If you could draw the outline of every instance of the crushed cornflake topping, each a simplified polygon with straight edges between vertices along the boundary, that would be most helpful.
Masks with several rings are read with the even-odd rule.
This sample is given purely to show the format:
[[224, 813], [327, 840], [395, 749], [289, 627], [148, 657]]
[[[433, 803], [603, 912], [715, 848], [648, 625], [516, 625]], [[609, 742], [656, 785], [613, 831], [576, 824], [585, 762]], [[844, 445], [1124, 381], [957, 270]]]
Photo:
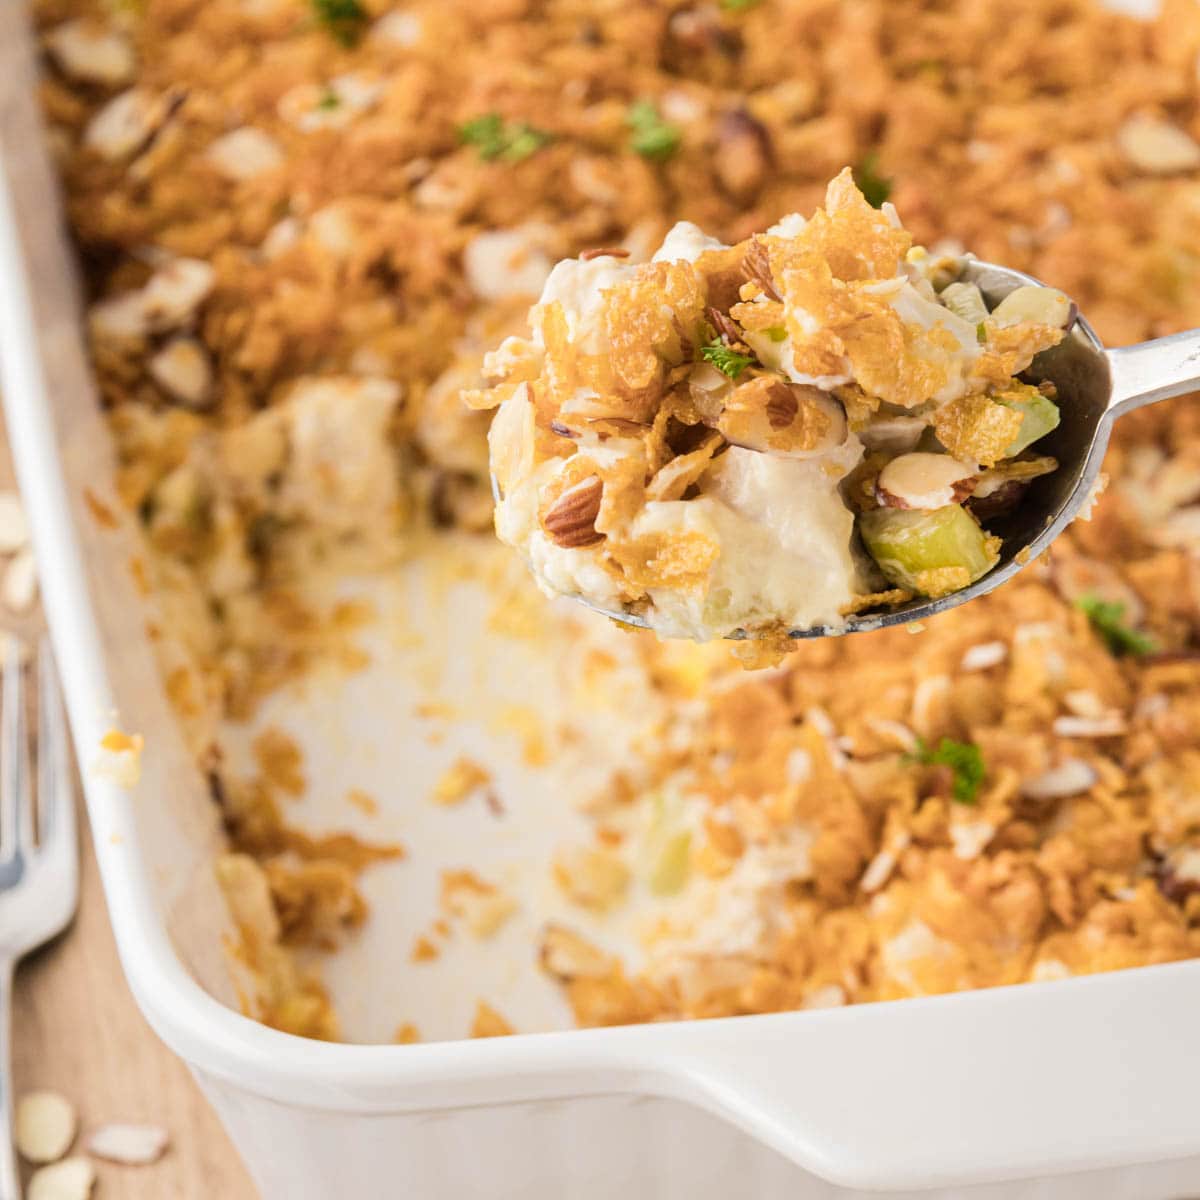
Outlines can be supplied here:
[[492, 937], [515, 912], [518, 906], [515, 899], [496, 885], [484, 880], [471, 870], [446, 870], [441, 873], [440, 904], [447, 916], [462, 921], [473, 936], [482, 939]]
[[[719, 476], [722, 496], [778, 497], [777, 461], [696, 428], [724, 394], [785, 363], [841, 406], [851, 440], [874, 423], [907, 453], [929, 426], [927, 405], [896, 406], [941, 380], [953, 349], [931, 330], [900, 342], [893, 279], [846, 278], [893, 266], [944, 295], [966, 250], [1055, 282], [1111, 346], [1200, 326], [1196, 265], [1197, 6], [1173, 1], [1142, 22], [1087, 0], [830, 4], [754, 4], [694, 5], [666, 15], [622, 3], [590, 6], [587, 30], [559, 5], [495, 4], [481, 22], [477, 0], [408, 0], [399, 12], [337, 0], [275, 22], [216, 2], [184, 24], [174, 0], [137, 6], [37, 5], [49, 67], [39, 89], [89, 294], [92, 365], [116, 447], [116, 481], [82, 494], [98, 529], [141, 526], [140, 576], [187, 646], [187, 663], [164, 659], [164, 681], [199, 755], [221, 721], [251, 721], [266, 695], [325, 665], [358, 670], [363, 609], [313, 602], [300, 585], [313, 567], [390, 570], [428, 528], [490, 531], [488, 412], [460, 404], [502, 401], [494, 432], [496, 477], [507, 493], [525, 470], [529, 431], [543, 465], [583, 456], [605, 479], [594, 544], [562, 553], [586, 558], [630, 531], [613, 597], [701, 587], [742, 540], [693, 517], [684, 527], [639, 519], [642, 501], [695, 508]], [[1200, 433], [1196, 404], [1182, 399], [1117, 423], [1106, 463], [1113, 484], [1055, 544], [1050, 566], [927, 623], [921, 638], [888, 628], [862, 638], [803, 641], [767, 675], [749, 675], [703, 647], [624, 638], [642, 688], [668, 711], [663, 726], [640, 729], [620, 775], [580, 817], [597, 825], [622, 817], [639, 916], [687, 909], [639, 967], [603, 943], [589, 911], [542, 931], [529, 953], [584, 1025], [770, 1012], [1070, 977], [1200, 956], [1200, 892], [1193, 798], [1200, 793], [1200, 574], [1196, 560]], [[286, 791], [260, 775], [242, 779], [204, 757], [232, 847], [217, 863], [247, 1013], [301, 1036], [335, 1039], [341, 1032], [313, 950], [336, 945], [367, 916], [355, 884], [372, 848], [288, 830]], [[978, 747], [988, 770], [973, 807], [955, 802], [951, 768], [907, 763], [886, 722]], [[649, 889], [640, 835], [657, 794], [682, 805], [670, 836], [690, 832], [688, 883], [661, 897]], [[959, 327], [988, 395], [1011, 394], [1011, 374], [1040, 336], [990, 317]], [[519, 161], [483, 160], [454, 130], [491, 110], [557, 137]], [[270, 137], [283, 159], [240, 180], [214, 168], [211, 144], [247, 126]], [[789, 400], [761, 385], [743, 393], [729, 433], [788, 440]], [[591, 248], [628, 249], [628, 258], [592, 255], [541, 314], [544, 346], [523, 330], [528, 300], [556, 261]], [[942, 422], [963, 450], [995, 450], [1012, 417], [972, 403]], [[834, 171], [854, 163], [867, 200], [805, 231]], [[1079, 738], [1055, 730], [1085, 692], [1126, 721], [1122, 731]], [[1120, 626], [1155, 643], [1147, 654], [1111, 641], [1074, 602], [1087, 593], [1124, 606]], [[905, 603], [913, 581], [864, 580], [829, 616]], [[978, 476], [992, 503], [1040, 464], [1034, 448]], [[533, 724], [508, 726], [537, 768], [554, 759], [555, 738]], [[716, 340], [757, 360], [731, 380], [698, 352]], [[647, 286], [616, 286], [613, 328], [591, 300], [629, 271], [652, 276]], [[870, 461], [845, 482], [868, 511], [878, 504]], [[537, 637], [553, 618], [533, 601], [518, 607], [523, 636]], [[686, 345], [657, 302], [666, 290], [695, 328]], [[683, 387], [687, 398], [656, 425], [650, 395]], [[996, 830], [973, 858], [958, 854], [976, 821]], [[903, 253], [891, 203], [926, 254]], [[670, 238], [670, 261], [645, 266], [668, 228], [691, 219]], [[831, 267], [828, 277], [803, 270], [789, 242]], [[854, 86], [818, 86], [809, 63], [851, 79]], [[447, 54], [445, 31], [467, 23], [476, 33]], [[515, 627], [517, 606], [506, 598], [495, 635]], [[238, 70], [212, 71], [237, 41]], [[878, 147], [866, 134], [888, 114]]]
[[303, 794], [307, 786], [307, 781], [303, 771], [303, 755], [300, 747], [291, 736], [275, 727], [269, 727], [261, 732], [253, 741], [252, 750], [255, 760], [264, 779], [290, 796], [297, 797]]
[[601, 912], [613, 908], [624, 899], [630, 880], [630, 871], [620, 856], [610, 849], [600, 847], [581, 849], [559, 856], [553, 866], [553, 875], [559, 886], [572, 902], [586, 908]]
[[141, 766], [141, 756], [144, 746], [144, 740], [141, 734], [129, 734], [117, 729], [111, 729], [101, 738], [96, 756], [90, 767], [98, 776], [109, 779], [125, 788], [135, 787], [140, 780]]
[[435, 803], [444, 806], [453, 806], [461, 803], [473, 794], [490, 785], [493, 779], [491, 772], [470, 758], [460, 756], [438, 779], [432, 797]]
[[380, 810], [379, 801], [369, 793], [359, 788], [352, 788], [347, 792], [346, 801], [366, 816], [377, 816]]
[[477, 1004], [470, 1030], [470, 1037], [475, 1038], [485, 1038], [511, 1035], [516, 1032], [512, 1025], [495, 1009], [480, 999]]

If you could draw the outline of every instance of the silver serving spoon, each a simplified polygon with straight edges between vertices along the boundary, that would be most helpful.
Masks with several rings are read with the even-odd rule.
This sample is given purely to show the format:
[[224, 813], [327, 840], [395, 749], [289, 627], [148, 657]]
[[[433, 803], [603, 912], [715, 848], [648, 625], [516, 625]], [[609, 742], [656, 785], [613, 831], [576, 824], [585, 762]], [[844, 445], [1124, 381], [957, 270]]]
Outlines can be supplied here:
[[[1012, 514], [988, 522], [989, 531], [1004, 539], [999, 562], [991, 571], [967, 587], [937, 599], [916, 599], [886, 612], [854, 614], [842, 625], [789, 630], [790, 638], [834, 636], [920, 621], [993, 591], [1038, 556], [1077, 515], [1091, 497], [1115, 419], [1130, 410], [1200, 388], [1200, 329], [1124, 348], [1106, 350], [1086, 320], [1080, 316], [1060, 345], [1038, 356], [1027, 374], [1036, 382], [1051, 380], [1057, 388], [1061, 419], [1058, 427], [1038, 443], [1038, 451], [1054, 456], [1061, 464], [1054, 473], [1035, 479]], [[960, 279], [977, 284], [991, 309], [1015, 288], [1042, 282], [1022, 272], [967, 258]], [[632, 626], [650, 627], [641, 614], [607, 610], [581, 597], [572, 597], [593, 610]], [[729, 637], [740, 640], [753, 635], [738, 629]]]

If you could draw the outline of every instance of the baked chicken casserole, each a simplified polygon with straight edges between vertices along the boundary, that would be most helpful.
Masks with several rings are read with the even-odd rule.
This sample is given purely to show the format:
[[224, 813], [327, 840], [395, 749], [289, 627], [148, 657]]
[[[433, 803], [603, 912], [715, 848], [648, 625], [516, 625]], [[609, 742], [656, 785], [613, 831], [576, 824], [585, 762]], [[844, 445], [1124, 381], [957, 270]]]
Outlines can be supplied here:
[[[677, 562], [656, 549], [666, 509], [754, 576], [768, 554], [708, 497], [765, 505], [780, 473], [826, 496], [835, 477], [860, 481], [860, 521], [895, 521], [905, 454], [949, 457], [928, 510], [961, 512], [970, 559], [918, 562], [864, 529], [876, 566], [835, 554], [819, 528], [777, 524], [799, 554], [836, 562], [835, 587], [777, 603], [791, 621], [830, 621], [871, 592], [941, 590], [988, 567], [987, 515], [958, 507], [994, 471], [1047, 469], [1017, 412], [1050, 414], [1054, 399], [1012, 381], [1030, 352], [1058, 337], [1070, 314], [1011, 324], [963, 305], [938, 353], [982, 371], [988, 386], [960, 388], [960, 366], [932, 380], [894, 357], [843, 366], [800, 348], [810, 331], [789, 304], [788, 254], [813, 253], [813, 228], [853, 220], [919, 304], [958, 311], [938, 267], [969, 251], [1032, 273], [1077, 301], [1110, 345], [1200, 324], [1200, 6], [1170, 0], [1146, 23], [1079, 0], [157, 0], [33, 0], [44, 51], [43, 110], [86, 280], [91, 354], [118, 456], [117, 495], [88, 492], [99, 536], [124, 507], [146, 537], [131, 571], [156, 605], [165, 681], [228, 829], [229, 851], [217, 865], [255, 982], [246, 1010], [274, 1026], [318, 1038], [342, 1033], [311, 952], [339, 946], [368, 918], [361, 873], [404, 869], [399, 847], [294, 827], [284, 803], [305, 787], [302, 753], [283, 735], [261, 735], [254, 774], [235, 773], [219, 754], [218, 723], [249, 720], [274, 689], [315, 669], [358, 670], [363, 606], [318, 599], [305, 585], [316, 572], [386, 572], [466, 531], [482, 562], [494, 540], [487, 437], [492, 414], [463, 402], [494, 386], [501, 536], [523, 544], [550, 585], [658, 610], [664, 622], [703, 637], [761, 617], [772, 580], [689, 593], [693, 556]], [[1122, 420], [1094, 515], [1003, 589], [917, 629], [806, 643], [774, 670], [746, 673], [725, 649], [630, 634], [625, 644], [654, 712], [583, 812], [590, 835], [544, 868], [579, 918], [545, 924], [521, 964], [556, 981], [583, 1025], [764, 1012], [1041, 980], [1200, 956], [1200, 406], [1187, 397]], [[539, 411], [534, 458], [521, 462], [531, 410], [514, 398], [572, 343], [570, 321], [602, 277], [621, 289], [668, 289], [687, 313], [691, 361], [648, 295], [635, 342], [609, 360], [636, 392], [645, 337], [670, 342], [672, 405], [580, 414], [565, 393]], [[501, 885], [465, 868], [441, 880], [449, 917], [486, 939], [512, 909]], [[935, 398], [954, 409], [982, 405], [1003, 427], [985, 447], [957, 417], [928, 444], [905, 410]], [[604, 924], [636, 901], [653, 929], [637, 959], [607, 943]], [[603, 493], [591, 527], [552, 520], [547, 502], [596, 490]], [[487, 786], [487, 765], [459, 761], [439, 787], [439, 804]], [[471, 1033], [494, 1035], [521, 1025], [483, 996]], [[879, 452], [872, 398], [884, 398], [900, 439]], [[521, 343], [524, 325], [539, 296], [544, 362]], [[622, 456], [583, 436], [579, 416], [604, 421]], [[928, 254], [914, 260], [887, 204]], [[623, 492], [625, 456], [643, 473]], [[413, 972], [438, 948], [414, 946]], [[597, 651], [586, 679], [612, 669]]]

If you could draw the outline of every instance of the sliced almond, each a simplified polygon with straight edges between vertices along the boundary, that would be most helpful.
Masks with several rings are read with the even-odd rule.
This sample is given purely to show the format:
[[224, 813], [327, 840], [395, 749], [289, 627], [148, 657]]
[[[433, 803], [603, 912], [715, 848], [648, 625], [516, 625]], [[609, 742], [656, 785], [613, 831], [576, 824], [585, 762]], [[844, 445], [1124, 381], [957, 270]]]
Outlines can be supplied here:
[[96, 1178], [95, 1168], [88, 1158], [72, 1157], [42, 1168], [35, 1172], [30, 1179], [26, 1200], [86, 1200], [91, 1194]]
[[156, 109], [156, 96], [141, 88], [133, 88], [115, 97], [97, 111], [84, 132], [84, 144], [102, 157], [111, 161], [130, 156], [147, 141], [155, 127]]
[[3, 580], [0, 588], [5, 606], [13, 613], [23, 615], [32, 609], [37, 600], [38, 586], [36, 564], [32, 550], [27, 546], [17, 552], [5, 568]]
[[804, 997], [801, 1007], [806, 1010], [813, 1010], [846, 1006], [847, 1000], [845, 991], [839, 984], [829, 984], [817, 988]]
[[1099, 719], [1105, 716], [1108, 711], [1103, 700], [1095, 691], [1088, 689], [1074, 689], [1064, 693], [1062, 697], [1063, 705], [1068, 711], [1076, 716], [1094, 719]]
[[174, 338], [153, 355], [148, 364], [149, 374], [171, 398], [191, 409], [200, 410], [209, 407], [212, 399], [213, 372], [208, 353], [197, 339], [185, 336]]
[[1007, 658], [1008, 652], [1007, 647], [1003, 641], [996, 640], [971, 646], [966, 650], [960, 663], [960, 670], [967, 672], [985, 670], [1000, 664]]
[[1116, 712], [1109, 712], [1098, 717], [1060, 716], [1053, 721], [1052, 730], [1055, 735], [1066, 738], [1096, 738], [1120, 736], [1127, 732], [1127, 724], [1123, 715]]
[[780, 301], [781, 297], [776, 287], [771, 268], [767, 243], [755, 237], [750, 239], [744, 254], [742, 267], [749, 281], [761, 287], [769, 299]]
[[924, 452], [915, 452], [899, 456], [886, 464], [880, 473], [876, 487], [876, 496], [885, 507], [908, 509], [937, 509], [960, 501], [968, 495], [976, 472], [974, 468], [950, 455]]
[[716, 423], [723, 436], [734, 445], [779, 457], [807, 458], [832, 450], [845, 442], [849, 430], [842, 404], [828, 393], [814, 387], [790, 383], [771, 375], [757, 375], [738, 385], [725, 399], [725, 406]]
[[796, 397], [788, 387], [776, 387], [769, 393], [766, 409], [768, 421], [772, 429], [776, 430], [785, 429], [794, 421], [799, 409], [799, 403]]
[[212, 142], [206, 153], [207, 159], [218, 172], [231, 181], [242, 182], [278, 168], [284, 161], [283, 151], [276, 140], [264, 131], [250, 126], [243, 126], [222, 135]]
[[189, 320], [211, 291], [215, 281], [215, 272], [211, 265], [203, 260], [182, 257], [173, 260], [156, 272], [141, 291], [145, 317], [154, 330], [164, 331], [181, 327]]
[[143, 338], [150, 332], [142, 293], [140, 289], [104, 299], [93, 305], [88, 314], [89, 333], [96, 343], [123, 343]]
[[744, 332], [738, 324], [726, 313], [710, 305], [706, 310], [706, 316], [709, 322], [715, 329], [720, 337], [724, 338], [730, 345], [743, 345]]
[[1003, 299], [991, 313], [991, 320], [1001, 328], [1027, 322], [1059, 328], [1065, 328], [1072, 323], [1073, 305], [1069, 298], [1057, 289], [1035, 285], [1028, 285], [1017, 288]]
[[1170, 174], [1200, 168], [1200, 145], [1186, 132], [1168, 121], [1148, 115], [1134, 115], [1127, 119], [1117, 132], [1117, 143], [1125, 157], [1135, 168], [1150, 174]]
[[868, 451], [881, 451], [893, 454], [903, 454], [914, 450], [922, 435], [928, 427], [928, 423], [924, 417], [898, 416], [883, 418], [877, 418], [864, 428], [858, 431], [858, 436]]
[[948, 829], [955, 856], [961, 860], [968, 861], [978, 858], [996, 832], [996, 827], [992, 822], [981, 820], [968, 822], [952, 823]]
[[75, 1136], [77, 1119], [73, 1106], [59, 1093], [47, 1090], [28, 1092], [18, 1102], [15, 1119], [14, 1136], [17, 1149], [28, 1162], [40, 1164], [55, 1162], [67, 1152]]
[[145, 1165], [157, 1161], [169, 1146], [169, 1135], [166, 1129], [154, 1125], [114, 1123], [96, 1128], [87, 1137], [86, 1148], [92, 1156], [126, 1165]]
[[55, 27], [45, 37], [46, 48], [64, 73], [84, 83], [93, 83], [108, 87], [119, 86], [131, 80], [136, 68], [134, 49], [127, 38], [97, 22], [86, 18], [75, 18]]
[[1034, 799], [1056, 799], [1081, 794], [1087, 791], [1097, 782], [1099, 777], [1095, 769], [1086, 762], [1076, 759], [1066, 759], [1054, 767], [1022, 783], [1021, 794]]
[[604, 536], [596, 531], [595, 523], [600, 511], [603, 492], [603, 482], [597, 475], [590, 475], [562, 493], [541, 519], [543, 527], [555, 544], [563, 548], [580, 548], [602, 541]]
[[528, 475], [532, 468], [535, 442], [535, 411], [528, 383], [522, 382], [501, 405], [492, 422], [488, 435], [492, 471], [502, 495], [506, 493]]
[[29, 538], [28, 524], [19, 495], [14, 491], [0, 491], [0, 553], [12, 553], [18, 550], [28, 542]]
[[878, 891], [887, 883], [896, 867], [899, 855], [907, 846], [910, 836], [902, 833], [894, 846], [881, 849], [868, 864], [860, 879], [860, 886], [864, 892], [870, 894]]
[[880, 717], [866, 716], [863, 723], [878, 737], [892, 747], [907, 753], [915, 752], [918, 747], [918, 738], [911, 728], [901, 722]]
[[414, 46], [421, 39], [422, 33], [421, 19], [413, 13], [392, 11], [385, 14], [376, 21], [372, 30], [373, 36], [391, 44], [406, 47]]
[[723, 444], [723, 438], [714, 431], [708, 435], [696, 449], [673, 459], [658, 470], [646, 487], [646, 497], [648, 501], [665, 501], [682, 499], [688, 488], [698, 481], [708, 468], [716, 452]]

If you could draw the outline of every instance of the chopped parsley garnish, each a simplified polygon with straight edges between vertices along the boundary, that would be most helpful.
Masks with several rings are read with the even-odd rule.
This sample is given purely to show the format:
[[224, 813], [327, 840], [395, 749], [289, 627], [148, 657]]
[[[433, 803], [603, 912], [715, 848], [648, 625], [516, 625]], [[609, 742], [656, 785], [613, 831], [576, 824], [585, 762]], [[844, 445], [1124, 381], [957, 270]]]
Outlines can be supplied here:
[[952, 794], [955, 801], [965, 804], [974, 804], [977, 798], [978, 791], [986, 776], [986, 772], [980, 747], [972, 743], [964, 743], [943, 737], [935, 748], [930, 747], [923, 739], [918, 739], [916, 751], [909, 757], [925, 765], [943, 765], [950, 768], [953, 775]]
[[653, 102], [648, 100], [639, 100], [629, 107], [626, 117], [626, 123], [631, 130], [629, 145], [636, 153], [648, 158], [664, 160], [672, 156], [679, 148], [682, 137], [681, 130], [675, 125], [663, 119]]
[[317, 103], [317, 108], [322, 111], [330, 111], [338, 108], [341, 102], [337, 92], [330, 87], [325, 89]]
[[528, 157], [553, 140], [553, 135], [522, 121], [506, 122], [497, 112], [490, 112], [465, 122], [458, 127], [458, 136], [462, 143], [475, 146], [484, 160], [491, 161], [499, 159], [510, 162], [518, 162]]
[[981, 344], [986, 344], [988, 337], [987, 327], [985, 321], [980, 321], [976, 326], [977, 343]]
[[720, 0], [720, 8], [726, 11], [742, 11], [757, 6], [763, 0]]
[[1094, 629], [1106, 642], [1112, 653], [1116, 655], [1131, 654], [1137, 656], [1143, 656], [1157, 651], [1157, 642], [1150, 635], [1130, 627], [1125, 620], [1126, 605], [1118, 601], [1105, 601], [1093, 593], [1080, 597], [1076, 602], [1076, 606], [1087, 615]]
[[731, 379], [736, 380], [741, 373], [756, 360], [754, 355], [741, 353], [729, 348], [718, 338], [700, 348], [702, 358]]
[[888, 200], [892, 189], [892, 181], [878, 174], [878, 155], [874, 152], [867, 154], [853, 172], [854, 180], [864, 197], [871, 206], [878, 209]]
[[357, 41], [368, 20], [368, 14], [357, 0], [311, 0], [314, 12], [319, 22], [324, 25], [334, 38], [344, 46], [351, 46]]

